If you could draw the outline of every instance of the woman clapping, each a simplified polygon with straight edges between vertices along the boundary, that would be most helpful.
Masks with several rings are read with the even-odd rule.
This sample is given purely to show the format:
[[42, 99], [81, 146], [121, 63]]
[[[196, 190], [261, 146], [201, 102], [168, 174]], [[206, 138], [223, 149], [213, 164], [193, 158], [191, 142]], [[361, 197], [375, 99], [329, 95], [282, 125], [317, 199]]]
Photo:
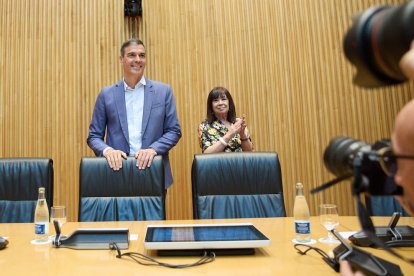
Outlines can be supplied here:
[[235, 105], [229, 92], [226, 88], [220, 87], [215, 87], [209, 93], [207, 101], [207, 115], [205, 120], [199, 125], [199, 140], [203, 153], [231, 152], [252, 151], [253, 147], [248, 129], [247, 128], [246, 119], [244, 115], [240, 118], [236, 117]]

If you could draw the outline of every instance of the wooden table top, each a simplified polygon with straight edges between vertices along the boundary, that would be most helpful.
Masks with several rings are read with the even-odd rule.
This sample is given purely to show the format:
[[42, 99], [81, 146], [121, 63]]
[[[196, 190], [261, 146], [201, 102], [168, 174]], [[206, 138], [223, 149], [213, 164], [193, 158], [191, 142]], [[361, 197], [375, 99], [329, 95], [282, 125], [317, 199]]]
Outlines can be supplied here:
[[[127, 258], [120, 259], [115, 257], [115, 251], [107, 250], [77, 250], [65, 248], [55, 248], [50, 245], [34, 245], [30, 243], [34, 236], [34, 227], [33, 223], [0, 224], [0, 235], [8, 238], [9, 244], [5, 250], [0, 250], [0, 274], [5, 275], [90, 275], [97, 273], [101, 275], [166, 275], [191, 275], [195, 274], [210, 275], [331, 275], [337, 275], [322, 259], [317, 253], [312, 252], [305, 256], [299, 255], [294, 248], [292, 241], [294, 237], [293, 217], [281, 218], [206, 220], [156, 221], [122, 222], [69, 222], [63, 225], [62, 234], [71, 234], [76, 228], [107, 227], [128, 227], [131, 235], [138, 235], [138, 239], [130, 241], [129, 249], [121, 252], [133, 251], [152, 256], [164, 262], [176, 264], [191, 263], [197, 260], [197, 257], [158, 257], [154, 251], [145, 250], [143, 242], [147, 224], [222, 223], [247, 222], [252, 223], [271, 240], [271, 246], [256, 250], [256, 255], [240, 256], [218, 256], [214, 262], [200, 266], [182, 269], [173, 269], [162, 267], [140, 265]], [[406, 263], [390, 255], [382, 250], [363, 248], [376, 255], [400, 265], [405, 275], [414, 275], [414, 266]], [[336, 229], [341, 232], [358, 231], [360, 227], [356, 217], [340, 217], [340, 226]], [[311, 224], [312, 238], [316, 240], [327, 235], [327, 232], [319, 222], [319, 217], [311, 217]], [[406, 248], [397, 251], [406, 257], [414, 258], [414, 248]], [[314, 246], [330, 252], [337, 246], [317, 242]], [[377, 217], [373, 219], [377, 226], [384, 226], [388, 224], [389, 218]], [[409, 225], [414, 227], [414, 218], [401, 218], [398, 225]]]

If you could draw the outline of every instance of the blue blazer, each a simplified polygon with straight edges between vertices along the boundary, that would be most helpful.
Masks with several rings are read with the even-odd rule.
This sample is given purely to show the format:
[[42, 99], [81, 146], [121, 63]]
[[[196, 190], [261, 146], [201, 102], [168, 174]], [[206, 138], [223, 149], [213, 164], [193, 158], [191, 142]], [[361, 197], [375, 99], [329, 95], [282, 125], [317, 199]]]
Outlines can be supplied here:
[[[142, 148], [153, 148], [158, 154], [164, 156], [163, 160], [165, 175], [165, 188], [167, 189], [173, 182], [172, 174], [168, 156], [168, 151], [175, 146], [181, 137], [181, 130], [177, 115], [173, 93], [170, 86], [166, 84], [146, 79], [146, 84], [144, 90], [144, 104], [142, 128]], [[96, 156], [103, 156], [103, 150], [108, 146], [124, 152], [129, 155], [130, 149], [124, 87], [123, 79], [114, 85], [103, 88], [99, 94], [96, 101], [91, 122], [89, 128], [89, 134], [87, 140], [88, 145], [94, 152]], [[106, 141], [104, 142], [105, 131], [106, 133]]]

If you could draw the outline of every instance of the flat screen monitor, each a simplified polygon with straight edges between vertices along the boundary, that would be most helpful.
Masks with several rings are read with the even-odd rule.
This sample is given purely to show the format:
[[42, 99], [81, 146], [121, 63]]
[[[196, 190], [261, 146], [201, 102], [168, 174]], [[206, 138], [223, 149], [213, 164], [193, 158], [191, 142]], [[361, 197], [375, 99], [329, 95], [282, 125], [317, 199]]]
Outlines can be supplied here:
[[145, 238], [144, 245], [145, 249], [166, 250], [206, 249], [227, 249], [250, 248], [256, 248], [269, 246], [271, 241], [252, 224], [238, 223], [232, 224], [188, 224], [166, 225], [148, 225]]

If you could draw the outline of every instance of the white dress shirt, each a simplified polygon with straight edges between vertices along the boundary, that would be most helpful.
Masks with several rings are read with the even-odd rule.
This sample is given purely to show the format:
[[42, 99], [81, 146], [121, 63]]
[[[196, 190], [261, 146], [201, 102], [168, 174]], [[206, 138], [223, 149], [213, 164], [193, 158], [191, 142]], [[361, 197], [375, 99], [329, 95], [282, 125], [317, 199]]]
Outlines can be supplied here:
[[142, 125], [144, 102], [144, 87], [146, 84], [144, 75], [134, 88], [130, 88], [124, 81], [125, 93], [125, 97], [127, 117], [128, 127], [129, 139], [130, 153], [126, 153], [133, 157], [135, 153], [141, 149], [142, 145]]

